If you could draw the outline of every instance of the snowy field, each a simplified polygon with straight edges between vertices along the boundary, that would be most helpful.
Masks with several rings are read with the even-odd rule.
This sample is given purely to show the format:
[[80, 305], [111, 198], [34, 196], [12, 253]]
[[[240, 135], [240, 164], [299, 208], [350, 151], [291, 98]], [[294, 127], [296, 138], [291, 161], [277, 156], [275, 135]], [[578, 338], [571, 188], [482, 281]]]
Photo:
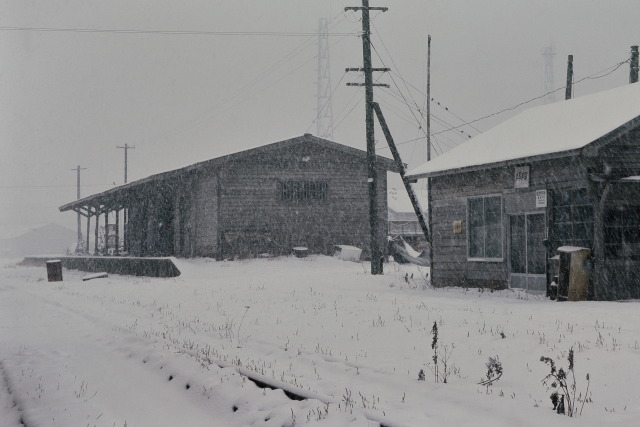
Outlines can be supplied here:
[[[429, 289], [424, 279], [427, 270], [388, 263], [383, 276], [370, 276], [367, 265], [318, 256], [300, 259], [291, 257], [230, 262], [204, 260], [176, 261], [183, 275], [170, 279], [142, 278], [111, 275], [107, 278], [81, 281], [87, 273], [64, 270], [64, 282], [48, 283], [44, 267], [15, 267], [15, 262], [5, 261], [0, 266], [0, 426], [152, 426], [378, 426], [570, 426], [636, 426], [640, 417], [640, 308], [639, 302], [602, 302], [560, 303], [514, 291], [483, 292], [473, 289]], [[554, 413], [549, 396], [552, 391], [542, 383], [550, 368], [539, 360], [546, 355], [567, 370], [569, 348], [574, 349], [576, 396], [589, 394], [586, 404], [577, 399], [576, 408], [583, 413], [574, 418]], [[440, 373], [444, 372], [443, 357], [447, 353], [447, 383], [435, 382], [431, 331], [437, 323]], [[487, 361], [496, 355], [503, 366], [503, 376], [489, 387], [477, 384], [487, 375]], [[306, 399], [292, 400], [280, 389], [261, 388], [246, 376], [271, 384]], [[421, 368], [425, 373], [425, 381], [417, 380]]]

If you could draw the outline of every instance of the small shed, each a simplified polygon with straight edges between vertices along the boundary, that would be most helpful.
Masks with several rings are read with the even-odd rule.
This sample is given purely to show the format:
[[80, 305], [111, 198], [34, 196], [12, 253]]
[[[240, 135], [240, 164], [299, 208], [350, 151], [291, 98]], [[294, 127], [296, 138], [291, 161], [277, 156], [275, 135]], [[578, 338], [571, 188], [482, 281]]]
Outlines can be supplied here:
[[[61, 206], [60, 211], [76, 211], [87, 217], [87, 237], [94, 217], [96, 238], [101, 216], [108, 230], [109, 221], [115, 225], [116, 242], [122, 242], [110, 251], [118, 253], [123, 251], [134, 256], [225, 257], [291, 253], [293, 247], [304, 246], [312, 253], [332, 253], [335, 244], [358, 246], [368, 253], [371, 235], [368, 222], [369, 203], [366, 152], [305, 133], [306, 135], [227, 155], [142, 179]], [[386, 175], [388, 171], [397, 172], [397, 167], [391, 159], [378, 156], [378, 211], [380, 215], [379, 228], [376, 234], [380, 247], [384, 247], [386, 232]], [[105, 250], [97, 246], [97, 237], [94, 252]]]
[[556, 267], [550, 260], [563, 245], [590, 248], [592, 255], [589, 295], [591, 299], [615, 299], [640, 297], [640, 183], [640, 84], [635, 83], [611, 90], [530, 109], [409, 172], [410, 178], [429, 178], [432, 203], [431, 225], [433, 244], [432, 282], [438, 286], [471, 286], [501, 288], [510, 287], [545, 292]]

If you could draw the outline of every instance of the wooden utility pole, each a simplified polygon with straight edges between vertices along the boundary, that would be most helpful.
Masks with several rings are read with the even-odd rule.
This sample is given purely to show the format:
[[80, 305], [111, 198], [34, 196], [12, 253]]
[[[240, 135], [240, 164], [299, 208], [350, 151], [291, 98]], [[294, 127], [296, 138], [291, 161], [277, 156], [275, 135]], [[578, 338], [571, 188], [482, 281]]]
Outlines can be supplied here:
[[[427, 120], [426, 124], [427, 140], [427, 162], [431, 160], [431, 126], [430, 122], [431, 110], [430, 82], [431, 44], [431, 36], [428, 34], [427, 71]], [[432, 208], [431, 185], [431, 179], [430, 176], [427, 180], [427, 225], [429, 232], [425, 234], [427, 241], [429, 255], [429, 267], [433, 266], [433, 247]], [[433, 276], [431, 274], [431, 281]]]
[[430, 121], [430, 103], [431, 99], [430, 94], [430, 72], [431, 50], [431, 37], [429, 34], [428, 37], [427, 65], [427, 103], [426, 107], [427, 111], [426, 123], [427, 127], [426, 131], [427, 133], [427, 152], [426, 150], [427, 161], [431, 161], [431, 144]]
[[567, 74], [566, 86], [565, 95], [565, 100], [568, 100], [572, 98], [572, 93], [573, 71], [573, 55], [568, 55]]
[[[120, 149], [124, 149], [124, 184], [127, 184], [128, 180], [128, 149], [135, 149], [135, 146], [129, 146], [126, 142], [124, 146], [116, 146]], [[124, 252], [128, 251], [128, 247], [127, 243], [128, 239], [128, 209], [125, 207], [123, 207], [124, 241]], [[117, 226], [116, 235], [116, 251], [119, 255], [119, 240], [119, 209], [116, 212], [116, 228]]]
[[373, 95], [373, 86], [389, 86], [387, 85], [373, 83], [373, 71], [388, 71], [388, 69], [373, 68], [371, 57], [370, 26], [370, 10], [379, 10], [384, 12], [389, 9], [385, 7], [369, 7], [369, 0], [362, 0], [362, 7], [346, 7], [345, 11], [362, 11], [363, 68], [349, 68], [345, 71], [364, 71], [365, 83], [347, 83], [348, 86], [365, 86], [366, 137], [369, 205], [369, 219], [371, 240], [370, 244], [371, 258], [371, 274], [376, 275], [383, 273], [382, 254], [378, 239], [378, 228], [379, 230], [377, 195], [377, 166], [375, 150]]
[[[77, 200], [81, 199], [81, 193], [80, 189], [81, 185], [81, 170], [86, 170], [86, 168], [82, 168], [78, 164], [77, 167], [71, 170], [77, 172]], [[79, 246], [82, 244], [81, 217], [80, 209], [77, 212], [77, 242]]]
[[631, 47], [630, 72], [630, 83], [638, 83], [639, 63], [639, 54], [638, 47], [639, 46], [635, 45]]
[[135, 149], [135, 146], [129, 146], [126, 142], [124, 146], [117, 146], [117, 148], [122, 149], [124, 149], [124, 183], [126, 184], [128, 181], [128, 175], [127, 177], [128, 169], [128, 150], [131, 149]]

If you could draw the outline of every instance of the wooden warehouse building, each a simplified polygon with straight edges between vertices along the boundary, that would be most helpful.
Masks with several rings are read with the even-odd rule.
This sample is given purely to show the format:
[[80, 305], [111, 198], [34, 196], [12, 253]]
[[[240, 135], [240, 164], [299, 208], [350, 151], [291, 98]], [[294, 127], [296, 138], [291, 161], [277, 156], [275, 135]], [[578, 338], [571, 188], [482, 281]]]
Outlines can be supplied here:
[[544, 291], [558, 265], [550, 260], [561, 246], [586, 247], [591, 252], [589, 298], [597, 299], [640, 298], [640, 143], [640, 84], [634, 83], [624, 87], [530, 109], [409, 172], [412, 179], [429, 178], [432, 201], [431, 227], [433, 238], [432, 281], [437, 286], [474, 286], [500, 288], [510, 287]]
[[[115, 229], [115, 241], [124, 241], [124, 250], [131, 256], [229, 257], [234, 256], [253, 256], [263, 253], [278, 254], [291, 253], [292, 247], [305, 246], [313, 253], [330, 253], [337, 244], [358, 246], [367, 254], [370, 246], [369, 203], [366, 152], [307, 134], [305, 135], [217, 158], [129, 183], [64, 205], [59, 210], [79, 212], [87, 218], [87, 246], [92, 217], [95, 236], [94, 252], [98, 252], [98, 230], [101, 217], [106, 229]], [[398, 169], [392, 160], [377, 156], [379, 228], [376, 233], [380, 247], [385, 247], [387, 204], [386, 173]], [[112, 253], [118, 253], [119, 245], [111, 244]]]

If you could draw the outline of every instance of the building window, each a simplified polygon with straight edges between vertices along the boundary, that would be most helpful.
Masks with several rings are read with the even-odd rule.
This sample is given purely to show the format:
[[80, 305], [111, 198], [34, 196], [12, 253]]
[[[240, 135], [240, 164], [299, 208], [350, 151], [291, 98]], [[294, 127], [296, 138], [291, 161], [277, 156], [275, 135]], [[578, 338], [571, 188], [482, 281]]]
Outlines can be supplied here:
[[501, 260], [503, 256], [502, 204], [502, 200], [501, 196], [472, 197], [467, 200], [468, 226], [468, 257], [472, 259], [495, 260]]
[[551, 230], [550, 234], [554, 248], [567, 245], [580, 247], [591, 248], [593, 244], [593, 226], [594, 216], [593, 205], [588, 195], [587, 188], [578, 189], [558, 190], [554, 192], [553, 199]]
[[604, 231], [605, 257], [611, 258], [640, 259], [640, 207], [626, 206], [620, 206], [606, 211], [605, 216]]
[[280, 200], [291, 202], [300, 202], [323, 201], [327, 199], [328, 185], [326, 182], [314, 181], [283, 181], [279, 183], [278, 193]]

